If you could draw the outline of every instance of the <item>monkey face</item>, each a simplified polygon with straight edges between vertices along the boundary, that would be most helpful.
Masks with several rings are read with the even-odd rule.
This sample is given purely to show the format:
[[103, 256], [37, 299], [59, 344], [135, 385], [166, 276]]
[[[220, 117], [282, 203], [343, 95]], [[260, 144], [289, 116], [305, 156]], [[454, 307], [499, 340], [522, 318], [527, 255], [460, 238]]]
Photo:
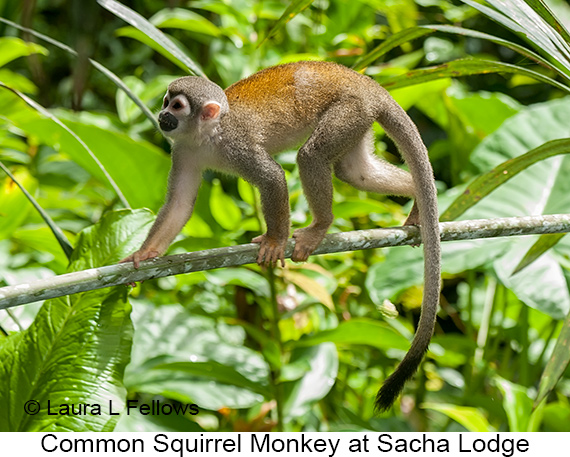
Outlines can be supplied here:
[[164, 134], [170, 136], [176, 133], [176, 130], [180, 129], [180, 125], [183, 124], [186, 119], [188, 119], [191, 112], [190, 104], [187, 98], [183, 94], [179, 94], [173, 97], [172, 98], [170, 92], [167, 92], [164, 98], [162, 108], [158, 116], [159, 125]]

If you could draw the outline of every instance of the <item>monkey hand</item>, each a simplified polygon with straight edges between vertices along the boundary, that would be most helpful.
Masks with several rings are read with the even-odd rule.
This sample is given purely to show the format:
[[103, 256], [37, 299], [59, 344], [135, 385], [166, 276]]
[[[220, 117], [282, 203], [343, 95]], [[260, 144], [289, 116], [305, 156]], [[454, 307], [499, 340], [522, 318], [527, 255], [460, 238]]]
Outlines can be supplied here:
[[252, 242], [260, 244], [260, 247], [257, 259], [258, 265], [269, 266], [277, 265], [279, 261], [284, 268], [285, 264], [285, 250], [287, 239], [280, 240], [270, 237], [266, 234], [264, 234], [252, 239]]
[[122, 259], [119, 263], [133, 262], [135, 269], [138, 269], [142, 261], [160, 256], [160, 254], [157, 250], [151, 249], [140, 249], [126, 258]]
[[316, 249], [323, 239], [326, 233], [326, 227], [324, 230], [311, 226], [296, 230], [293, 234], [293, 238], [295, 239], [295, 247], [291, 259], [296, 262], [302, 262], [306, 261], [312, 252]]

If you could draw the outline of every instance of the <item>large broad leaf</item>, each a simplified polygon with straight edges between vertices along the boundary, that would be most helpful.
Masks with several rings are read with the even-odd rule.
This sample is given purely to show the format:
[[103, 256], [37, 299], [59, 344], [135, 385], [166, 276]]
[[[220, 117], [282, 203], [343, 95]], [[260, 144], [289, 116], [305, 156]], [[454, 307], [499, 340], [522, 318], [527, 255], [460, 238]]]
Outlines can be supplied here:
[[[0, 82], [0, 88], [8, 90], [18, 97], [37, 112], [61, 129], [69, 136], [73, 138], [73, 142], [83, 149], [83, 150], [98, 167], [101, 174], [114, 190], [124, 206], [129, 208], [129, 204], [125, 197], [105, 168], [103, 164], [101, 164], [97, 157], [83, 140], [57, 117], [33, 100], [22, 93]], [[25, 110], [18, 108], [16, 113], [21, 114]], [[0, 99], [0, 105], [6, 101]]]
[[[119, 417], [109, 414], [120, 412], [123, 408], [126, 392], [121, 383], [124, 367], [129, 359], [132, 327], [129, 318], [130, 306], [126, 300], [126, 289], [118, 289], [114, 292], [94, 292], [51, 300], [45, 303], [31, 326], [25, 331], [5, 339], [0, 348], [0, 405], [5, 412], [0, 417], [0, 431], [111, 431]], [[89, 405], [84, 415], [56, 414], [67, 405], [73, 405], [77, 408], [81, 405]]]
[[[502, 185], [460, 217], [467, 219], [527, 215], [565, 213], [570, 212], [570, 181], [566, 178], [570, 172], [570, 157], [556, 156], [539, 162], [522, 171], [515, 177]], [[488, 170], [509, 159], [517, 157], [550, 141], [570, 137], [570, 127], [567, 121], [570, 111], [568, 99], [562, 99], [536, 105], [508, 119], [501, 128], [484, 140], [472, 154], [472, 160], [481, 170]], [[495, 264], [495, 269], [500, 279], [530, 306], [545, 312], [556, 318], [564, 318], [570, 309], [570, 298], [566, 284], [568, 272], [559, 265], [557, 257], [558, 248], [564, 250], [569, 242], [564, 238], [550, 251], [524, 270], [512, 275], [522, 259], [533, 244], [532, 238], [511, 240], [509, 250]], [[559, 145], [564, 142], [559, 142], [552, 145]]]
[[[570, 172], [570, 157], [555, 156], [534, 164], [503, 184], [474, 206], [461, 215], [460, 219], [481, 219], [510, 216], [564, 213], [570, 212], [570, 181], [566, 178]], [[570, 137], [570, 126], [567, 121], [570, 111], [570, 106], [566, 98], [533, 106], [508, 119], [501, 128], [483, 140], [472, 154], [472, 162], [484, 172], [510, 159], [521, 156], [549, 141]], [[567, 273], [559, 264], [556, 251], [559, 247], [565, 249], [567, 242], [565, 237], [558, 245], [527, 268], [513, 276], [513, 272], [533, 242], [533, 238], [514, 238], [502, 240], [503, 245], [508, 250], [495, 262], [494, 267], [500, 279], [529, 305], [559, 319], [565, 316], [570, 308], [570, 299], [567, 286]], [[474, 247], [472, 253], [465, 253], [469, 257], [479, 251]], [[492, 245], [489, 239], [484, 246]]]
[[71, 271], [79, 271], [117, 263], [140, 247], [154, 221], [154, 217], [150, 211], [144, 209], [132, 210], [125, 209], [107, 213], [96, 225], [88, 227], [79, 233], [77, 243], [72, 256], [70, 268]]
[[461, 196], [452, 203], [440, 217], [440, 221], [448, 221], [456, 219], [468, 209], [473, 206], [500, 186], [534, 164], [540, 161], [557, 155], [570, 153], [570, 139], [561, 139], [548, 142], [520, 156], [513, 158], [502, 163], [488, 172], [480, 176], [470, 183]]
[[[14, 95], [0, 93], [0, 109], [8, 119], [25, 132], [37, 138], [43, 143], [53, 146], [68, 156], [94, 176], [107, 183], [107, 173], [133, 207], [149, 207], [156, 210], [160, 207], [163, 201], [170, 161], [167, 155], [148, 142], [134, 140], [125, 134], [87, 122], [82, 122], [77, 116], [61, 111], [58, 116], [73, 119], [65, 121], [66, 129], [71, 129], [81, 140], [83, 144], [67, 130], [52, 119], [45, 119], [23, 104], [18, 102]], [[90, 150], [97, 160], [92, 157]]]
[[[570, 309], [570, 297], [567, 286], [568, 272], [560, 266], [558, 255], [565, 255], [570, 248], [570, 244], [565, 237], [550, 251], [524, 270], [513, 276], [513, 272], [533, 242], [533, 237], [518, 238], [511, 239], [481, 240], [447, 243], [442, 246], [442, 266], [444, 272], [452, 273], [485, 266], [493, 266], [502, 282], [527, 304], [556, 318], [564, 318]], [[461, 219], [482, 219], [511, 216], [564, 213], [570, 212], [570, 158], [557, 156], [536, 163], [496, 189], [488, 196], [462, 214]], [[472, 162], [483, 171], [488, 171], [509, 159], [519, 156], [549, 141], [570, 137], [570, 104], [566, 98], [533, 106], [511, 117], [495, 132], [482, 141], [472, 155]], [[422, 252], [405, 247], [390, 249], [384, 262], [374, 264], [370, 269], [366, 281], [366, 286], [373, 301], [379, 305], [387, 298], [393, 297], [405, 288], [422, 282]]]
[[[122, 384], [123, 371], [130, 358], [132, 335], [129, 304], [126, 300], [127, 288], [117, 288], [88, 292], [51, 300], [45, 303], [28, 329], [4, 339], [0, 347], [0, 406], [5, 413], [0, 416], [0, 431], [112, 431], [118, 418], [118, 413], [123, 409], [126, 392]], [[145, 213], [125, 211], [104, 216], [102, 222], [90, 228], [79, 237], [70, 269], [74, 271], [99, 266], [108, 261], [116, 261], [126, 255], [124, 248], [129, 235], [117, 227]], [[77, 409], [81, 403], [87, 412], [83, 414], [53, 414], [71, 408], [71, 403]]]
[[284, 384], [284, 389], [286, 396], [283, 408], [285, 420], [304, 416], [310, 409], [312, 405], [326, 396], [334, 384], [338, 371], [338, 354], [335, 345], [331, 343], [324, 343], [314, 347], [296, 350], [292, 355], [291, 364], [297, 364], [302, 362], [310, 368], [303, 377], [293, 382]]
[[509, 423], [509, 431], [514, 432], [527, 432], [531, 416], [533, 403], [528, 394], [527, 389], [519, 385], [510, 382], [497, 376], [494, 380], [496, 385], [501, 391], [503, 395], [503, 407], [506, 413]]
[[[412, 286], [422, 284], [423, 278], [423, 251], [406, 246], [387, 249], [385, 261], [375, 263], [369, 268], [365, 283], [370, 297], [377, 306], [381, 306], [385, 299], [395, 299], [398, 294]], [[458, 274], [466, 270], [490, 266], [494, 260], [503, 254], [507, 248], [504, 240], [485, 239], [485, 240], [464, 241], [442, 244], [442, 272], [449, 274]]]
[[249, 407], [263, 402], [267, 391], [269, 369], [261, 355], [243, 345], [245, 334], [241, 327], [217, 324], [215, 320], [205, 317], [193, 316], [178, 305], [157, 307], [136, 303], [134, 322], [136, 330], [132, 364], [127, 368], [125, 383], [130, 391], [156, 394], [186, 403], [197, 403], [201, 408], [215, 410], [222, 407], [241, 408]]

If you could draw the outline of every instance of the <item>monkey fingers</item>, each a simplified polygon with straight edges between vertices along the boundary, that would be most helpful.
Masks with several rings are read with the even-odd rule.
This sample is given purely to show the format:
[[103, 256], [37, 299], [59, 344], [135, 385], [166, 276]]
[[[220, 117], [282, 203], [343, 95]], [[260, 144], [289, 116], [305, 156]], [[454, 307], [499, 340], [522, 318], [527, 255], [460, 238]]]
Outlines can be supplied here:
[[122, 263], [133, 262], [134, 269], [138, 269], [142, 261], [146, 260], [160, 256], [159, 252], [155, 250], [139, 250], [119, 262]]
[[257, 259], [258, 265], [269, 266], [277, 265], [280, 261], [282, 267], [285, 267], [285, 252], [286, 240], [282, 242], [269, 237], [265, 234], [252, 239], [252, 242], [260, 244], [260, 247]]

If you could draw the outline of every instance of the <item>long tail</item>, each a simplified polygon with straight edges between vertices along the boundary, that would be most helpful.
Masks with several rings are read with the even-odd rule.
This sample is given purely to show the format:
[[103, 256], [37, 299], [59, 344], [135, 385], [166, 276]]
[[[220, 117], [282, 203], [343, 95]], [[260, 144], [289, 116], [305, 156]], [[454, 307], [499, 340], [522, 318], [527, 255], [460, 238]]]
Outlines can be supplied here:
[[419, 325], [409, 351], [391, 376], [386, 379], [377, 395], [375, 405], [378, 411], [388, 410], [402, 390], [406, 381], [410, 379], [417, 370], [426, 352], [434, 330], [440, 294], [441, 252], [437, 204], [437, 194], [431, 165], [429, 161], [427, 150], [415, 125], [406, 113], [387, 93], [382, 99], [382, 110], [377, 120], [396, 144], [409, 167], [415, 186], [420, 218], [420, 229], [424, 250], [424, 291]]

